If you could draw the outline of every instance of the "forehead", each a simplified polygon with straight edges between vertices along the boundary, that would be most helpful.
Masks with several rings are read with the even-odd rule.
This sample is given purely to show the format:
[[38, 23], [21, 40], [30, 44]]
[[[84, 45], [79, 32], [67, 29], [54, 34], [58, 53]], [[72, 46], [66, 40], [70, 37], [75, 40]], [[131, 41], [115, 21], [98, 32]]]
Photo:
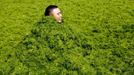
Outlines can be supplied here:
[[51, 11], [57, 13], [60, 12], [61, 12], [59, 8], [56, 8]]

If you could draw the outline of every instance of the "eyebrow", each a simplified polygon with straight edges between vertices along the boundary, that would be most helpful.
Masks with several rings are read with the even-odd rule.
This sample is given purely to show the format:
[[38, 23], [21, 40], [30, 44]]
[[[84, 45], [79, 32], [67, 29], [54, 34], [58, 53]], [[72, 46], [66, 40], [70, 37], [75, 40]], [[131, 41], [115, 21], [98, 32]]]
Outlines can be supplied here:
[[57, 14], [61, 14], [61, 11], [57, 13]]
[[61, 11], [57, 13], [63, 13]]

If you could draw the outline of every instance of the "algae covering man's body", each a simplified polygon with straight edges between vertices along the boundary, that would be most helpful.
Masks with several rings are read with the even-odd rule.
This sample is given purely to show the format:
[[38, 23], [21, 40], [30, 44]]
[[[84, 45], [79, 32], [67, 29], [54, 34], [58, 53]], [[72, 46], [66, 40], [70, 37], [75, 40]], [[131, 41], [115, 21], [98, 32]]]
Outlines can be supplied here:
[[[81, 56], [79, 57], [83, 57], [82, 55], [86, 55], [87, 52], [85, 51], [89, 51], [90, 47], [91, 47], [89, 43], [88, 45], [88, 39], [82, 36], [84, 35], [80, 33], [76, 33], [72, 30], [70, 26], [69, 26], [65, 23], [63, 23], [67, 25], [61, 25], [64, 24], [60, 22], [62, 22], [62, 16], [60, 10], [56, 7], [55, 9], [55, 6], [49, 6], [46, 10], [45, 15], [36, 23], [31, 31], [31, 33], [25, 36], [23, 40], [16, 46], [16, 56], [21, 65], [24, 66], [25, 72], [22, 74], [31, 74], [31, 73], [35, 74], [37, 73], [43, 75], [55, 75], [55, 74], [59, 75], [65, 72], [65, 71], [68, 72], [72, 70], [72, 68], [80, 68], [73, 71], [77, 72], [75, 71], [82, 71], [80, 72], [84, 71], [80, 69], [81, 67], [85, 68], [85, 66], [76, 66], [73, 64], [79, 64], [76, 62], [72, 62], [72, 60], [74, 60], [69, 57], [75, 55], [75, 57], [78, 57], [80, 54]], [[79, 55], [77, 56], [76, 56], [76, 52]], [[84, 64], [87, 65], [88, 65], [88, 63]], [[83, 63], [85, 63], [84, 61]], [[84, 51], [86, 52], [83, 52]]]

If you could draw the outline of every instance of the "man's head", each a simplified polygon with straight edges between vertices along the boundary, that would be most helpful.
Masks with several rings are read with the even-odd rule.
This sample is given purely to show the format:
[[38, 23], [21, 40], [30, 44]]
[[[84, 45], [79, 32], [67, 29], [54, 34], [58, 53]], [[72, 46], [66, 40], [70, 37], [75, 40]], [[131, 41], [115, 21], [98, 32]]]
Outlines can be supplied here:
[[53, 16], [57, 22], [62, 22], [62, 15], [60, 9], [59, 10], [58, 6], [54, 5], [49, 5], [46, 9], [44, 15], [47, 16]]

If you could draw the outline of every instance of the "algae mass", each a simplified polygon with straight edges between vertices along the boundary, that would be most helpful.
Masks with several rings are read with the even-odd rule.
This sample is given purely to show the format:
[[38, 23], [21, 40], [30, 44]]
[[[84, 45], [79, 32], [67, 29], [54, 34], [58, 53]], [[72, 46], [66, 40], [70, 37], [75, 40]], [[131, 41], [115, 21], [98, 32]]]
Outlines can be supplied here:
[[[74, 33], [69, 27], [62, 24], [59, 24], [52, 20], [52, 18], [48, 17], [47, 18], [43, 18], [43, 21], [42, 19], [40, 23], [39, 21], [31, 31], [31, 34], [25, 36], [22, 42], [19, 43], [17, 47], [18, 49], [16, 53], [17, 57], [21, 63], [22, 62], [25, 66], [29, 67], [33, 67], [35, 69], [31, 69], [32, 71], [46, 74], [64, 74], [68, 73], [69, 70], [74, 70], [74, 72], [80, 71], [80, 74], [87, 74], [89, 70], [86, 70], [88, 71], [84, 73], [80, 70], [85, 66], [82, 66], [82, 64], [89, 65], [86, 61], [86, 63], [83, 62], [84, 60], [83, 56], [87, 56], [89, 54], [85, 54], [88, 52], [93, 49], [92, 48], [91, 45], [87, 43], [88, 40], [81, 35], [77, 33]], [[74, 62], [73, 63], [72, 57], [79, 59], [77, 58], [81, 57], [81, 59]], [[73, 71], [72, 72], [73, 74]]]
[[[0, 12], [0, 31], [1, 29], [0, 36], [0, 75], [133, 75], [134, 73], [134, 1], [130, 0], [71, 0], [67, 0], [69, 1], [63, 0], [35, 0], [17, 0], [19, 1], [11, 0], [0, 1], [0, 7], [1, 5]], [[47, 17], [43, 16], [44, 11], [44, 7], [46, 7], [51, 4], [55, 4], [59, 6], [63, 12], [64, 22], [60, 24], [55, 21], [52, 17]]]

